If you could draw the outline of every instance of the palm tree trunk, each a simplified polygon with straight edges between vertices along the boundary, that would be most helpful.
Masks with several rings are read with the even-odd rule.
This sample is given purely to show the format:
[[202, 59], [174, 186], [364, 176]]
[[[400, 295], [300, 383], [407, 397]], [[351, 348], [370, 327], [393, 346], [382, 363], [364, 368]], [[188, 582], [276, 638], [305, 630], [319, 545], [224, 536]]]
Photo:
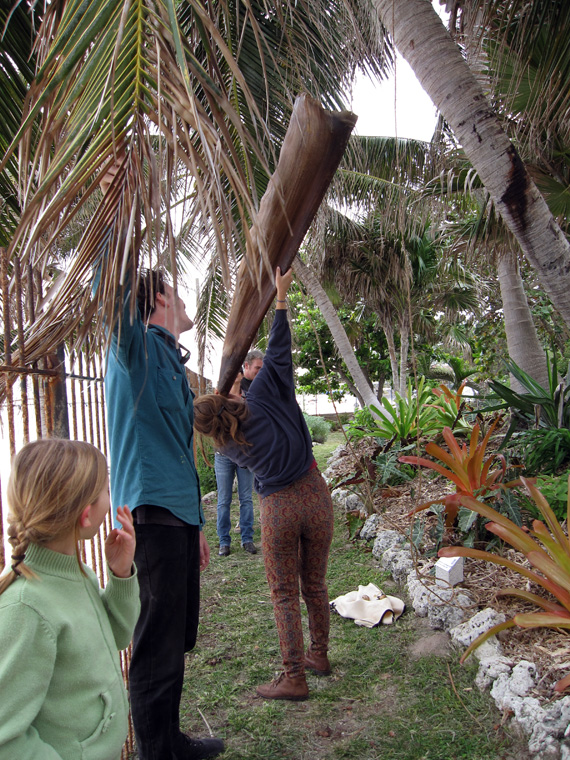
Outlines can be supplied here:
[[406, 393], [407, 373], [407, 368], [409, 348], [410, 338], [409, 334], [410, 330], [409, 320], [406, 311], [404, 315], [402, 315], [399, 321], [400, 341], [400, 375], [399, 392], [402, 397], [404, 397]]
[[375, 395], [360, 366], [340, 320], [330, 300], [314, 274], [302, 261], [298, 255], [293, 261], [292, 266], [296, 276], [316, 302], [331, 332], [334, 341], [341, 356], [344, 361], [358, 391], [358, 395], [365, 406], [377, 403]]
[[[516, 257], [512, 252], [508, 251], [498, 255], [497, 271], [501, 292], [507, 345], [510, 358], [537, 382], [544, 387], [548, 389], [548, 372], [546, 356], [539, 342], [525, 292]], [[511, 387], [518, 392], [526, 392], [522, 385], [511, 375]]]
[[395, 345], [393, 327], [390, 320], [386, 319], [381, 319], [381, 323], [386, 337], [391, 370], [392, 374], [392, 381], [393, 389], [397, 392], [400, 387], [399, 376], [397, 354]]
[[348, 387], [350, 394], [356, 398], [360, 407], [364, 408], [366, 405], [358, 389], [354, 383], [349, 375], [345, 373], [342, 369], [338, 369], [337, 371], [340, 378], [344, 384]]
[[529, 175], [516, 150], [504, 132], [499, 121], [457, 46], [449, 35], [429, 0], [407, 0], [401, 3], [390, 0], [374, 0], [374, 5], [382, 22], [392, 36], [398, 50], [410, 65], [424, 89], [451, 127], [493, 199], [503, 219], [518, 241], [526, 257], [537, 273], [542, 285], [567, 325], [570, 326], [570, 289], [567, 282], [570, 269], [570, 245], [552, 216], [544, 199]]

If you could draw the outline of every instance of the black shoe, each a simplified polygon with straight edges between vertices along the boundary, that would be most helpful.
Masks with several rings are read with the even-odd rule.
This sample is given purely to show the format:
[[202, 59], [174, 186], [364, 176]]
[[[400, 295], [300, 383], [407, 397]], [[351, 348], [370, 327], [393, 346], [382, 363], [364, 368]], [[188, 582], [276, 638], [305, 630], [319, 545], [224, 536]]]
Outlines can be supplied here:
[[219, 548], [218, 555], [221, 556], [229, 556], [230, 554], [230, 546], [228, 545], [221, 545]]
[[249, 542], [242, 544], [243, 549], [249, 553], [252, 554], [257, 554], [257, 550], [253, 542]]
[[182, 733], [181, 738], [183, 743], [182, 746], [177, 748], [176, 756], [177, 760], [201, 760], [215, 757], [224, 752], [225, 748], [224, 742], [220, 739], [214, 738], [194, 739]]

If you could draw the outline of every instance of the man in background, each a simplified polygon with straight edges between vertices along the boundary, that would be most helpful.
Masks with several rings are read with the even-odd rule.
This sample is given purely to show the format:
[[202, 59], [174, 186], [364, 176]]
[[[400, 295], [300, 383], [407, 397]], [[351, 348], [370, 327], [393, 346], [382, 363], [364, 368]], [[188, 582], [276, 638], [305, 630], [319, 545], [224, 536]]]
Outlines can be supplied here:
[[[231, 549], [231, 519], [230, 514], [233, 492], [234, 478], [237, 478], [237, 489], [239, 502], [240, 518], [235, 530], [239, 530], [243, 549], [250, 554], [257, 554], [257, 549], [253, 543], [254, 527], [254, 515], [252, 493], [254, 475], [246, 468], [237, 466], [227, 457], [216, 451], [215, 456], [215, 471], [217, 487], [217, 530], [219, 541], [219, 556], [225, 557], [230, 555]], [[241, 368], [230, 390], [230, 395], [244, 395], [241, 389], [241, 385], [244, 375]]]
[[241, 385], [242, 393], [247, 393], [252, 382], [263, 365], [264, 353], [257, 349], [252, 349], [247, 355], [244, 362], [244, 376], [241, 381]]

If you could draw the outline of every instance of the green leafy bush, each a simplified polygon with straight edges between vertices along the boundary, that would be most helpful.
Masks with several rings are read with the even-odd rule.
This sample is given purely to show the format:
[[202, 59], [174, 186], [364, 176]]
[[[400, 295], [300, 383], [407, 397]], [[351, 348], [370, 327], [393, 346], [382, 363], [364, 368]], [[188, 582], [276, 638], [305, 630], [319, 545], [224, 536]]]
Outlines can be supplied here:
[[374, 462], [378, 475], [378, 483], [388, 486], [397, 486], [412, 480], [416, 474], [415, 468], [404, 464], [400, 464], [398, 459], [402, 452], [396, 447], [386, 452], [381, 452], [375, 457]]
[[196, 467], [200, 482], [200, 487], [202, 495], [212, 492], [217, 490], [217, 485], [214, 468], [214, 455], [215, 451], [210, 439], [202, 436], [201, 441], [197, 447], [196, 458]]
[[[559, 521], [561, 522], [566, 519], [567, 514], [568, 492], [568, 477], [569, 473], [567, 472], [555, 476], [549, 475], [541, 475], [536, 478], [536, 488], [541, 492]], [[529, 510], [534, 517], [541, 516], [537, 511], [535, 506], [532, 502], [529, 506]]]
[[331, 425], [328, 421], [321, 417], [308, 415], [303, 413], [306, 422], [313, 442], [316, 443], [324, 443], [326, 440], [331, 429]]
[[570, 430], [563, 428], [539, 428], [521, 432], [512, 438], [509, 448], [511, 455], [516, 457], [522, 462], [527, 475], [534, 476], [541, 474], [553, 475], [570, 462]]
[[368, 407], [364, 407], [355, 411], [352, 420], [349, 420], [347, 432], [349, 439], [354, 440], [364, 437], [369, 436], [379, 437], [378, 428], [373, 415]]
[[501, 402], [491, 409], [508, 408], [512, 412], [534, 424], [538, 416], [541, 426], [551, 428], [570, 428], [570, 386], [566, 386], [565, 379], [560, 380], [555, 356], [548, 365], [549, 375], [549, 387], [545, 389], [535, 381], [514, 362], [509, 359], [504, 361], [508, 370], [519, 382], [527, 393], [519, 393], [512, 390], [509, 386], [496, 380], [490, 380], [489, 385], [495, 395], [490, 398]]
[[352, 414], [347, 412], [341, 412], [330, 422], [332, 431], [339, 431], [343, 429], [343, 427], [349, 424], [352, 418]]

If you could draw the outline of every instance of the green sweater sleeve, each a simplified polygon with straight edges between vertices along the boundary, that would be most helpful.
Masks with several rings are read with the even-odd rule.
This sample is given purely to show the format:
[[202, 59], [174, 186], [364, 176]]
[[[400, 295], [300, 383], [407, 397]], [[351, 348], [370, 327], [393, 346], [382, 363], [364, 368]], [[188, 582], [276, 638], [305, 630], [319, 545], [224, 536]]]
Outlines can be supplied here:
[[138, 580], [135, 566], [133, 563], [133, 574], [128, 578], [117, 578], [107, 565], [108, 579], [105, 589], [100, 589], [97, 579], [93, 579], [97, 586], [107, 613], [118, 651], [124, 649], [130, 644], [134, 628], [140, 613], [140, 601]]
[[40, 614], [26, 605], [19, 602], [2, 608], [0, 616], [0, 641], [2, 645], [2, 655], [0, 659], [0, 754], [0, 760], [61, 760], [60, 754], [42, 740], [32, 724], [44, 702], [51, 679], [56, 659], [56, 641], [54, 633]]

